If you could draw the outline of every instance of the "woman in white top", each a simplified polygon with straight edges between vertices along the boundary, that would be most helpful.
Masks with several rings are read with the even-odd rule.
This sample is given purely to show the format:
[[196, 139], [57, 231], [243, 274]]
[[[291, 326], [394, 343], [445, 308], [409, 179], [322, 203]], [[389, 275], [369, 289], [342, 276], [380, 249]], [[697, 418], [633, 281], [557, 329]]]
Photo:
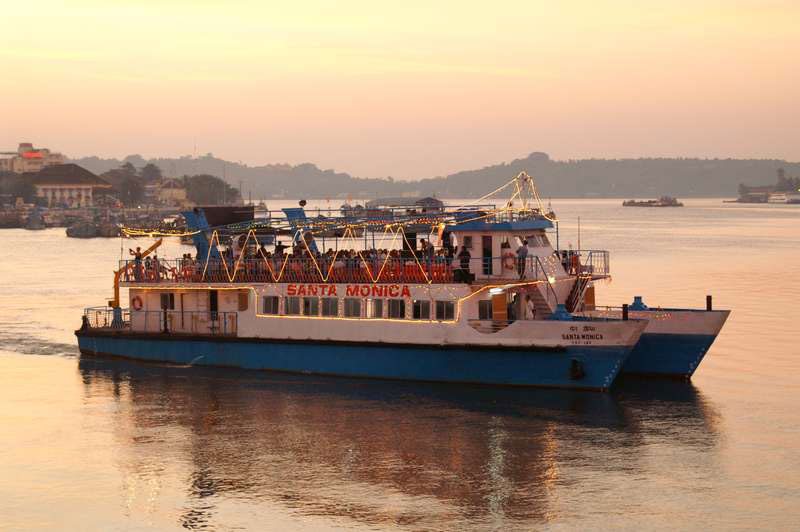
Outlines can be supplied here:
[[526, 295], [525, 298], [523, 311], [525, 320], [535, 320], [535, 306], [533, 301], [530, 296], [531, 295]]

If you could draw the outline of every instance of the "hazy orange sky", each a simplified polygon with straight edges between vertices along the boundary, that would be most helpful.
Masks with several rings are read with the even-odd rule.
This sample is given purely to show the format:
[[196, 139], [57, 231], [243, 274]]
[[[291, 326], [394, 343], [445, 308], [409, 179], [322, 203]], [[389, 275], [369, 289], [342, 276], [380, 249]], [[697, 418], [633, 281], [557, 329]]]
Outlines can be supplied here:
[[206, 152], [250, 164], [309, 162], [362, 176], [428, 177], [513, 159], [534, 151], [547, 151], [553, 158], [679, 156], [800, 158], [800, 1], [625, 1], [419, 2], [140, 0], [4, 1], [0, 14], [0, 149], [15, 149], [17, 141], [30, 141], [74, 156], [177, 155]]

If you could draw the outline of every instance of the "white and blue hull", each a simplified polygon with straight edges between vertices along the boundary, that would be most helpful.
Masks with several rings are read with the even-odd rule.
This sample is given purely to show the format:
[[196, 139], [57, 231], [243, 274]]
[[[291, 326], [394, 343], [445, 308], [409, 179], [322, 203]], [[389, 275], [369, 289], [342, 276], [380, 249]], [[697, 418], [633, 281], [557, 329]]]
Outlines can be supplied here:
[[607, 390], [613, 383], [631, 350], [631, 346], [585, 346], [509, 348], [455, 346], [433, 346], [371, 343], [295, 341], [216, 337], [206, 338], [159, 334], [142, 334], [106, 331], [78, 331], [78, 342], [82, 355], [114, 356], [146, 361], [186, 365], [226, 367], [294, 373], [419, 381], [487, 384], [492, 385], [549, 387], [600, 390]]
[[[718, 335], [730, 312], [726, 310], [716, 311], [685, 309], [649, 309], [647, 310], [633, 310], [629, 312], [631, 318], [648, 320], [648, 324], [638, 343], [626, 361], [622, 369], [622, 374], [631, 374], [680, 378], [690, 378], [696, 370]], [[597, 311], [589, 314], [614, 317], [621, 316], [621, 311]]]
[[717, 334], [680, 334], [644, 333], [623, 367], [623, 373], [628, 374], [690, 378], [701, 362], [716, 338]]

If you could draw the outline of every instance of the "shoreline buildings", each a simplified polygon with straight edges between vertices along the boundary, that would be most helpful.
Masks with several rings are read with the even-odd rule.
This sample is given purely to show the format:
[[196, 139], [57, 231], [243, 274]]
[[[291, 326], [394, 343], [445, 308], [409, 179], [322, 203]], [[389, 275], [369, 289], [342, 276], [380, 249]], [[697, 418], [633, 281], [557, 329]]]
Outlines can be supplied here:
[[53, 152], [46, 148], [34, 148], [32, 143], [20, 143], [16, 152], [0, 152], [0, 173], [4, 172], [20, 174], [38, 172], [48, 166], [65, 164], [66, 160], [65, 156], [61, 153]]
[[38, 172], [24, 175], [36, 187], [36, 196], [46, 199], [48, 207], [56, 206], [75, 207], [90, 207], [94, 205], [94, 199], [98, 192], [107, 192], [112, 189], [112, 185], [89, 171], [75, 164], [60, 164], [45, 167]]

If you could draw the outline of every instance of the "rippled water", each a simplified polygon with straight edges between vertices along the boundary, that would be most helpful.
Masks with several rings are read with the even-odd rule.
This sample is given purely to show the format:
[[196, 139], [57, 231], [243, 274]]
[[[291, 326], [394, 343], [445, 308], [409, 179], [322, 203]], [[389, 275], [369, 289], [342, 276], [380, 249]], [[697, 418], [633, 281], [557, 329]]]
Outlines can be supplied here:
[[83, 306], [102, 304], [111, 294], [111, 273], [120, 253], [120, 240], [68, 240], [61, 229], [0, 231], [0, 438], [0, 529], [346, 529], [507, 530], [541, 528], [640, 528], [792, 529], [800, 520], [800, 369], [795, 302], [800, 301], [800, 207], [729, 205], [716, 200], [688, 200], [684, 209], [623, 209], [617, 201], [560, 201], [553, 204], [561, 219], [561, 244], [577, 243], [577, 215], [581, 216], [581, 246], [612, 250], [613, 281], [598, 287], [599, 303], [620, 304], [641, 293], [649, 304], [703, 306], [705, 293], [713, 293], [715, 306], [734, 309], [725, 329], [691, 383], [626, 379], [609, 394], [382, 382], [151, 365], [78, 357], [73, 335]]

